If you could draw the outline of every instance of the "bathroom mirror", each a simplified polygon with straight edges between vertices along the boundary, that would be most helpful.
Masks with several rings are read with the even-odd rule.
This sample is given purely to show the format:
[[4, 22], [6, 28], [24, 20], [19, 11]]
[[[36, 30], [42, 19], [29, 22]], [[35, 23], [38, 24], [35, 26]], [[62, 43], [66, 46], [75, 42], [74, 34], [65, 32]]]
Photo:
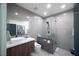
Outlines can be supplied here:
[[17, 30], [17, 35], [20, 36], [25, 35], [25, 26], [19, 25], [16, 26]]

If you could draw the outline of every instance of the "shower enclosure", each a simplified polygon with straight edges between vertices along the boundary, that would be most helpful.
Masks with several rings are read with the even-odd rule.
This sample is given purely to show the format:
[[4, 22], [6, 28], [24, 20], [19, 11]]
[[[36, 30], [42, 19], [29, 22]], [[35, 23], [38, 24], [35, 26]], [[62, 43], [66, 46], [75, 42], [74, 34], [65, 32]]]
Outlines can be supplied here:
[[56, 27], [55, 29], [56, 21], [56, 20], [52, 18], [48, 19], [45, 19], [43, 20], [42, 31], [41, 37], [38, 37], [37, 40], [38, 43], [41, 44], [41, 48], [45, 50], [50, 53], [53, 53], [55, 51], [56, 47], [56, 33], [55, 35], [56, 31]]

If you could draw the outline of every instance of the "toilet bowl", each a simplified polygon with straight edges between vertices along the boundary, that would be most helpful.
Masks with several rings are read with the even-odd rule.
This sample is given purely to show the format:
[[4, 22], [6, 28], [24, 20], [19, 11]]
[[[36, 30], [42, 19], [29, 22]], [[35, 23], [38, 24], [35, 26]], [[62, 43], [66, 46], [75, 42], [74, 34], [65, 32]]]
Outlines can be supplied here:
[[35, 48], [36, 48], [40, 49], [41, 47], [41, 45], [36, 42], [35, 43]]

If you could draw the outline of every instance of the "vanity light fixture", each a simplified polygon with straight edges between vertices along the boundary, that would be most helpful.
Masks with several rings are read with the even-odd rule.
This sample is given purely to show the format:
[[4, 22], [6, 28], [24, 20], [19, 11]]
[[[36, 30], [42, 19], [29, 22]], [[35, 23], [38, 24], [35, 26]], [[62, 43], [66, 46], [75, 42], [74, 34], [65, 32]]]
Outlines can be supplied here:
[[64, 4], [62, 5], [61, 6], [62, 9], [66, 7], [66, 5]]

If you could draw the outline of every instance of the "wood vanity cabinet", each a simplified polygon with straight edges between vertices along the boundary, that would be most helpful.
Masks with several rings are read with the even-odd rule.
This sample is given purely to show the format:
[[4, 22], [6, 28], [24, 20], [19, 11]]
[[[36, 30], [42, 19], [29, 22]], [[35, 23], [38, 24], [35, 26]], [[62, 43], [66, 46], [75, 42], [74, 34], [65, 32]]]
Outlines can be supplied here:
[[15, 46], [7, 49], [7, 56], [30, 56], [30, 54], [34, 49], [34, 41], [31, 41], [29, 42]]

